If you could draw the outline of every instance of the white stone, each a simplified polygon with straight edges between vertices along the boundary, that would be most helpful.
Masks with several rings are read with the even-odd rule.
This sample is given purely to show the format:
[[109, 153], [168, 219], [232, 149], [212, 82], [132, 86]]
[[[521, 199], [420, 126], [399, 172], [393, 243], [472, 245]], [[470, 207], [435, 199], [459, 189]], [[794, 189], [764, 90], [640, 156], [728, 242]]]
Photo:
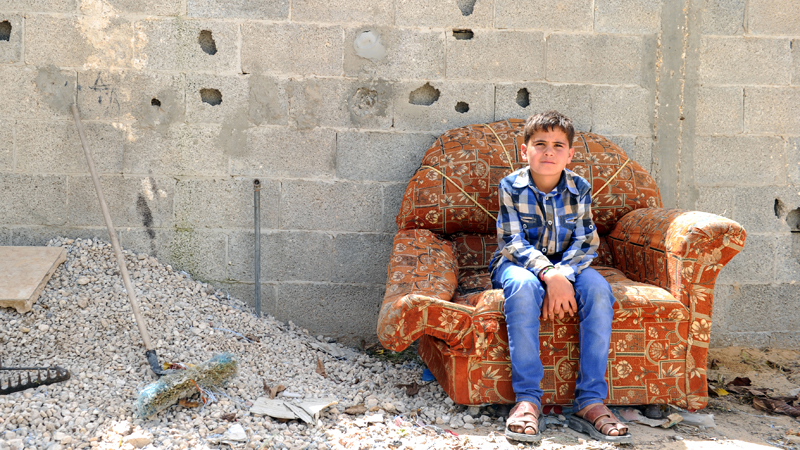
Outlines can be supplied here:
[[81, 277], [77, 279], [77, 284], [82, 285], [86, 285], [90, 283], [90, 279], [87, 277]]
[[134, 432], [122, 438], [123, 443], [129, 444], [136, 448], [141, 448], [146, 446], [150, 444], [153, 440], [152, 436], [139, 432]]

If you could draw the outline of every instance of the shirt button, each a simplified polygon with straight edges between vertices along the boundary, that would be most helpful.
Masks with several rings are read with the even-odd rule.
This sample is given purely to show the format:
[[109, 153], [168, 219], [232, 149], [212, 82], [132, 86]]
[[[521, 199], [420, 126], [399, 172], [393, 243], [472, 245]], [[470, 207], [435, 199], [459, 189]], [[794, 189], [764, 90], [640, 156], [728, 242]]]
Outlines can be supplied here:
[[590, 224], [589, 229], [593, 229], [594, 227], [595, 226], [591, 225]]
[[546, 248], [542, 248], [541, 250], [543, 253], [546, 252]]
[[523, 228], [527, 228], [527, 225], [525, 224], [522, 225]]
[[553, 221], [552, 223], [552, 220], [548, 220], [548, 225], [552, 225]]

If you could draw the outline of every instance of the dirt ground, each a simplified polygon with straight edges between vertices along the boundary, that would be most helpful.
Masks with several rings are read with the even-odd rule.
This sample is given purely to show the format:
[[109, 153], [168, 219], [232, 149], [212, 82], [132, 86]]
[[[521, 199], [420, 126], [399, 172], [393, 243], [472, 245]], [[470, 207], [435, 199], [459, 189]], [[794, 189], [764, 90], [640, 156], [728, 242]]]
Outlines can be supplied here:
[[[716, 427], [708, 428], [680, 424], [668, 429], [656, 428], [632, 423], [630, 428], [635, 443], [617, 447], [648, 450], [760, 449], [800, 449], [800, 421], [785, 415], [768, 414], [753, 408], [750, 400], [734, 394], [711, 399], [707, 408], [697, 413], [704, 414], [713, 414]], [[749, 377], [753, 387], [770, 389], [770, 395], [786, 396], [794, 389], [800, 387], [800, 351], [730, 347], [710, 350], [708, 380], [721, 386], [737, 377]], [[548, 450], [565, 449], [594, 449], [615, 448], [614, 445], [585, 440], [585, 436], [566, 428], [550, 426], [544, 435], [540, 448]], [[485, 443], [487, 448], [513, 448], [498, 430], [478, 427], [474, 430], [461, 430], [460, 437], [465, 437], [474, 443]]]

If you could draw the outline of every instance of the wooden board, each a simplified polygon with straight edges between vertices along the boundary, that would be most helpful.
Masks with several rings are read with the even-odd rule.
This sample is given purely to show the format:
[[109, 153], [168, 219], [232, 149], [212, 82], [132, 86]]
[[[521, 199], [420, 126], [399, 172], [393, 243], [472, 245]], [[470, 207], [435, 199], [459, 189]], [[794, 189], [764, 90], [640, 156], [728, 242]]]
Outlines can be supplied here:
[[20, 313], [28, 312], [36, 301], [48, 281], [59, 265], [66, 261], [66, 252], [64, 248], [58, 247], [24, 247], [0, 246], [0, 307], [13, 307]]

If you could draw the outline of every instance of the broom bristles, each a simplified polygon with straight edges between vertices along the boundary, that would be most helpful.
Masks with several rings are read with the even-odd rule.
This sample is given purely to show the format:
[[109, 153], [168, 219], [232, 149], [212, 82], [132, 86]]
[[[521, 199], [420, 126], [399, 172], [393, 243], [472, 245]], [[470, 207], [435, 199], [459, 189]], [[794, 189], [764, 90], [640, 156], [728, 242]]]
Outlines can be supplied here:
[[136, 406], [137, 417], [145, 418], [173, 405], [183, 398], [188, 398], [198, 392], [198, 386], [204, 389], [212, 387], [223, 387], [236, 375], [238, 368], [238, 361], [232, 353], [224, 353], [214, 357], [208, 361], [187, 370], [179, 370], [171, 374], [161, 377], [158, 381], [147, 386], [140, 392]]

